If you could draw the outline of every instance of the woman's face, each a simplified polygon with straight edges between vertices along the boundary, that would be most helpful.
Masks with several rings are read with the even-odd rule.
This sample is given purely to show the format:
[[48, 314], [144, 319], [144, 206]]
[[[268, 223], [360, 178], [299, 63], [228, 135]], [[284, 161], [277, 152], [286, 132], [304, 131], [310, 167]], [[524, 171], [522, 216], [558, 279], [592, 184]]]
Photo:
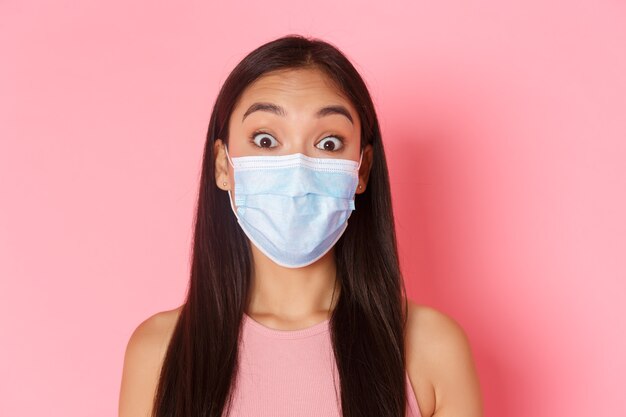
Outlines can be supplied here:
[[[245, 89], [233, 111], [229, 123], [229, 136], [228, 153], [232, 157], [259, 155], [274, 156], [298, 153], [317, 158], [337, 158], [359, 161], [361, 127], [359, 117], [353, 105], [320, 69], [290, 69], [266, 74], [258, 79]], [[216, 181], [219, 188], [234, 191], [234, 177], [232, 167], [227, 162], [221, 139], [217, 139], [215, 144], [216, 166]], [[371, 159], [371, 145], [367, 144], [360, 169], [364, 173], [359, 183], [362, 188], [355, 190], [358, 194], [365, 190]]]

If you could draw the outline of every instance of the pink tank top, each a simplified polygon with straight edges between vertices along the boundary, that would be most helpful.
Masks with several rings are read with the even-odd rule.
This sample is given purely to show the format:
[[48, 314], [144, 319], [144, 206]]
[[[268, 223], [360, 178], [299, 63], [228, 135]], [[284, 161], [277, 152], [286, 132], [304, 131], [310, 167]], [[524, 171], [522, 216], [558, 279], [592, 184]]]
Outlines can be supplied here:
[[[238, 380], [233, 393], [233, 402], [230, 416], [235, 417], [247, 416], [270, 417], [341, 417], [340, 408], [335, 398], [340, 398], [339, 385], [339, 378], [332, 349], [328, 319], [307, 328], [296, 330], [281, 330], [268, 328], [244, 313], [242, 338], [239, 347], [239, 367]], [[407, 403], [406, 417], [421, 417], [416, 398], [407, 373], [406, 377]], [[337, 393], [336, 397], [334, 380], [336, 380]]]

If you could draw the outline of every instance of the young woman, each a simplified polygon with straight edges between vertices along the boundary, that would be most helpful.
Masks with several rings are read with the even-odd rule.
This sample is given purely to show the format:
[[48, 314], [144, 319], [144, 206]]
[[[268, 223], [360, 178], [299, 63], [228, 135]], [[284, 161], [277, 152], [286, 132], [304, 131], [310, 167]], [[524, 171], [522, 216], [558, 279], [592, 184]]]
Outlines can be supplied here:
[[119, 416], [365, 416], [482, 417], [481, 394], [468, 340], [460, 326], [445, 314], [407, 300], [398, 260], [387, 167], [380, 130], [372, 100], [360, 75], [338, 48], [320, 40], [289, 35], [261, 46], [242, 59], [226, 80], [216, 100], [210, 120], [204, 153], [195, 227], [190, 283], [185, 303], [175, 310], [160, 312], [142, 322], [130, 338], [125, 355], [119, 406]]

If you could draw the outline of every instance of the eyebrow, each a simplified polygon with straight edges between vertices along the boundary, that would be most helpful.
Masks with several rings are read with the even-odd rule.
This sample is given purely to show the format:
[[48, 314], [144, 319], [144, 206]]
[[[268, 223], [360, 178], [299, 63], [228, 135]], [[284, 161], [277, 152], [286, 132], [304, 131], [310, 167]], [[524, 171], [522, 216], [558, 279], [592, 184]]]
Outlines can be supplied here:
[[[263, 111], [272, 113], [281, 116], [286, 116], [287, 113], [283, 107], [272, 103], [262, 102], [258, 102], [251, 105], [246, 111], [243, 116], [242, 121], [250, 114], [256, 111]], [[316, 112], [316, 117], [320, 118], [328, 115], [335, 114], [344, 115], [353, 125], [354, 123], [353, 119], [347, 108], [342, 105], [332, 105], [323, 107]]]
[[320, 109], [316, 114], [317, 118], [332, 114], [337, 114], [345, 116], [353, 125], [354, 123], [352, 117], [350, 113], [347, 108], [341, 105], [329, 105], [331, 106], [326, 106]]
[[251, 105], [246, 111], [243, 116], [242, 121], [250, 114], [256, 111], [263, 111], [273, 113], [280, 116], [286, 116], [286, 111], [282, 107], [272, 103], [258, 102]]

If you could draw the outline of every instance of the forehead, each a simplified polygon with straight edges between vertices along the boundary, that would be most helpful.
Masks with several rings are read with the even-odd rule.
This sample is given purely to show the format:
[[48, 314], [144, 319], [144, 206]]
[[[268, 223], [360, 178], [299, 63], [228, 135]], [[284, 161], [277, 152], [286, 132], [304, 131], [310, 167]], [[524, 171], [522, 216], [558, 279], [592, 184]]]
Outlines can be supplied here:
[[358, 116], [350, 101], [332, 79], [321, 70], [313, 68], [297, 68], [270, 72], [260, 77], [248, 86], [242, 94], [238, 104], [234, 110], [245, 111], [241, 109], [254, 102], [266, 101], [288, 106], [305, 108], [331, 104], [342, 104], [349, 108], [354, 117]]

